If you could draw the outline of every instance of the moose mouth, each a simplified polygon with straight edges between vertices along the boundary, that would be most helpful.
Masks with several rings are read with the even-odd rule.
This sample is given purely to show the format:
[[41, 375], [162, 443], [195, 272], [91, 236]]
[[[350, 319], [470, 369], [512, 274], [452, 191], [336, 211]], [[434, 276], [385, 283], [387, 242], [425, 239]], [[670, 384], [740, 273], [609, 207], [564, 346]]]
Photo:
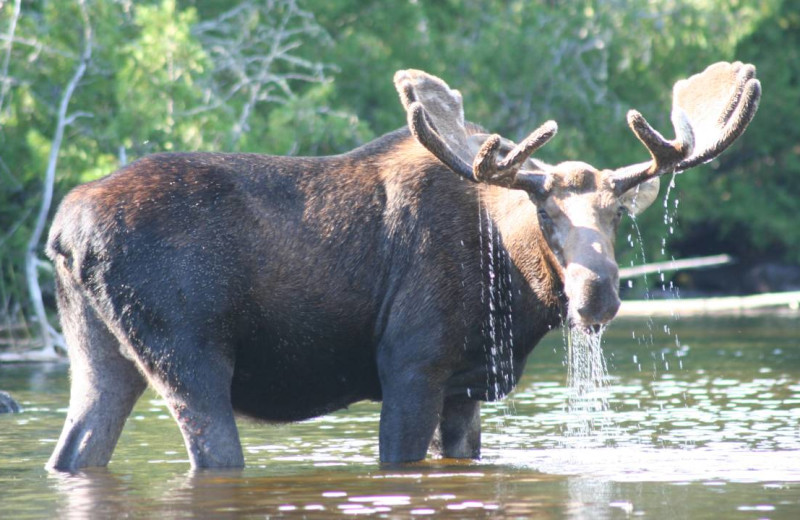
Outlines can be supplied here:
[[605, 325], [597, 324], [593, 324], [595, 325], [590, 325], [584, 328], [583, 332], [588, 335], [599, 335], [605, 327]]
[[601, 334], [607, 327], [611, 320], [611, 319], [602, 322], [596, 321], [585, 321], [580, 317], [576, 317], [570, 312], [568, 312], [566, 323], [571, 331], [577, 331], [589, 336]]

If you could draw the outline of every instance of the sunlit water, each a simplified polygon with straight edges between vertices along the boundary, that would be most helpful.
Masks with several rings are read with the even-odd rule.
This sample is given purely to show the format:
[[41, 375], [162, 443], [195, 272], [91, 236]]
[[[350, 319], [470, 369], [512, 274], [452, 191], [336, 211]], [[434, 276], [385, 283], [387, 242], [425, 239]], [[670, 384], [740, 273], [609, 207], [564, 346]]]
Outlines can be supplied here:
[[377, 460], [378, 404], [361, 403], [345, 411], [295, 425], [275, 427], [240, 421], [247, 467], [244, 471], [190, 473], [181, 438], [163, 403], [152, 393], [146, 394], [132, 414], [109, 468], [69, 476], [49, 475], [42, 469], [59, 433], [68, 401], [66, 368], [41, 365], [0, 366], [0, 387], [11, 392], [26, 408], [23, 414], [0, 416], [0, 518], [185, 518], [189, 517], [316, 518], [362, 515], [389, 518], [425, 517], [474, 518], [800, 518], [800, 319], [787, 317], [669, 321], [666, 333], [662, 324], [616, 320], [602, 336], [608, 371], [604, 408], [586, 411], [601, 415], [602, 427], [576, 437], [575, 394], [568, 384], [567, 353], [561, 333], [555, 332], [532, 353], [525, 376], [508, 400], [483, 407], [483, 460], [476, 462], [432, 461], [396, 468], [379, 467]]

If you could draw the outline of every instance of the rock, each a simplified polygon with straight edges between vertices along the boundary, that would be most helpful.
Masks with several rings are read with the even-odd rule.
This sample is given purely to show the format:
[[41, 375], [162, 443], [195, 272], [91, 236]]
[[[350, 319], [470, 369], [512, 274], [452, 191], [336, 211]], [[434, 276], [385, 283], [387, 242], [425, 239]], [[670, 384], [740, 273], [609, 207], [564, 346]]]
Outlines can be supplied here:
[[21, 409], [17, 402], [6, 392], [0, 390], [0, 414], [5, 413], [17, 413], [21, 411]]
[[763, 262], [752, 267], [744, 274], [743, 283], [746, 292], [753, 293], [761, 293], [787, 291], [795, 291], [800, 290], [800, 266], [773, 262]]

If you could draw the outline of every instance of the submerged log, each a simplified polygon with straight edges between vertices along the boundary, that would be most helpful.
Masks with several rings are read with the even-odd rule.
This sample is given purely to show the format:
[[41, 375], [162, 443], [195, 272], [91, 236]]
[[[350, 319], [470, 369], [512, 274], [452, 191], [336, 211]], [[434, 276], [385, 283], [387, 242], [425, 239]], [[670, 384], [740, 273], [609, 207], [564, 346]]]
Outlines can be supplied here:
[[0, 390], [0, 414], [5, 413], [19, 413], [21, 409], [17, 402], [6, 392]]

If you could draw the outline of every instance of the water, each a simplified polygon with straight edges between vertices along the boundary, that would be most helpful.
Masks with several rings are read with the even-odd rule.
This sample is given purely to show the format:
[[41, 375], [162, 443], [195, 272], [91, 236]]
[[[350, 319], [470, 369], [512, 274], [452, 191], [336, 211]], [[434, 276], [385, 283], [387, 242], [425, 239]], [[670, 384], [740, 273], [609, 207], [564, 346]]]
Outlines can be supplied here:
[[567, 344], [567, 378], [568, 398], [567, 402], [568, 420], [565, 430], [569, 435], [582, 440], [589, 437], [596, 438], [605, 434], [610, 417], [609, 412], [609, 379], [602, 347], [602, 330], [597, 333], [589, 334], [575, 330], [564, 334]]
[[488, 213], [481, 209], [479, 214], [481, 261], [481, 271], [484, 277], [481, 284], [481, 301], [488, 309], [487, 317], [482, 325], [487, 371], [487, 387], [494, 398], [501, 398], [507, 395], [513, 385], [513, 329], [511, 305], [513, 300], [510, 264], [506, 250], [501, 243], [501, 237]]
[[377, 464], [378, 404], [364, 402], [338, 413], [299, 424], [275, 427], [240, 421], [247, 468], [241, 471], [191, 473], [179, 433], [163, 402], [150, 392], [138, 403], [108, 469], [68, 476], [48, 474], [42, 469], [63, 423], [68, 398], [66, 368], [41, 365], [0, 366], [0, 387], [11, 392], [26, 407], [23, 414], [0, 416], [0, 518], [85, 518], [89, 517], [174, 518], [325, 518], [361, 515], [382, 518], [533, 518], [800, 518], [800, 321], [796, 316], [682, 320], [665, 322], [615, 321], [602, 336], [608, 366], [607, 407], [602, 435], [590, 434], [578, 442], [567, 426], [573, 420], [562, 336], [553, 332], [532, 354], [520, 384], [504, 403], [483, 407], [484, 451], [481, 462], [429, 461], [397, 468], [383, 468]]

